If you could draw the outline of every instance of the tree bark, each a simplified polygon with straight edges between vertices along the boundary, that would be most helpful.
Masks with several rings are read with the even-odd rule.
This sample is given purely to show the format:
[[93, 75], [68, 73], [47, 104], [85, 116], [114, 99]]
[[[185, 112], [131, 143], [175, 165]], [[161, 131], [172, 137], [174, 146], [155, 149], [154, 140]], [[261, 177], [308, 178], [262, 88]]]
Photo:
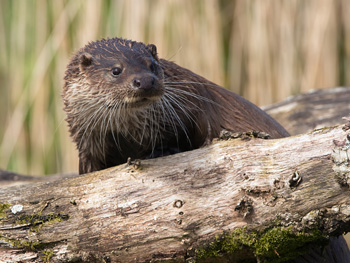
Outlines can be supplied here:
[[[35, 182], [0, 189], [0, 260], [15, 262], [166, 262], [251, 262], [280, 262], [288, 260], [295, 262], [332, 262], [350, 262], [349, 253], [342, 239], [335, 238], [350, 228], [349, 165], [350, 144], [347, 138], [349, 132], [339, 126], [316, 130], [309, 133], [277, 140], [256, 139], [250, 134], [244, 134], [235, 139], [217, 140], [207, 147], [166, 157], [137, 162], [86, 175], [69, 175], [65, 180], [61, 175], [48, 182]], [[327, 241], [329, 237], [335, 237], [328, 246]], [[321, 245], [326, 246], [324, 254]]]
[[350, 87], [339, 87], [331, 89], [317, 90], [308, 93], [295, 96], [270, 106], [264, 107], [265, 111], [274, 118], [292, 135], [294, 135], [308, 132], [314, 129], [321, 128], [328, 126], [332, 126], [342, 123], [342, 117], [348, 116], [350, 113]]

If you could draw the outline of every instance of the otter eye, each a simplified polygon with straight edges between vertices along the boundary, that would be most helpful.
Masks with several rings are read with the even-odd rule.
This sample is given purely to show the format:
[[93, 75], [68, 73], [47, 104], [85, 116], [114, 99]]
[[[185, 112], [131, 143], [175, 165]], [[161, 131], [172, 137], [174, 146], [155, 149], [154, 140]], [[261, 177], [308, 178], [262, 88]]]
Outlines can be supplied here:
[[111, 72], [112, 76], [116, 77], [117, 76], [121, 74], [122, 70], [120, 67], [114, 67], [116, 68], [112, 68]]

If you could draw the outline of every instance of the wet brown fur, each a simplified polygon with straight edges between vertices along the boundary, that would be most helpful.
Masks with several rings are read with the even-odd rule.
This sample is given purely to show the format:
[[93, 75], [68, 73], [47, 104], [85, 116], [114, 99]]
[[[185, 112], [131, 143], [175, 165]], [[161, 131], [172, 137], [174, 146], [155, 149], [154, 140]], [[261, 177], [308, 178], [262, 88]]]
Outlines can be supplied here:
[[[122, 39], [115, 38], [102, 40], [90, 43], [80, 50], [72, 59], [66, 71], [65, 82], [63, 93], [64, 104], [71, 135], [79, 151], [79, 173], [85, 173], [99, 170], [126, 162], [127, 158], [148, 158], [180, 152], [198, 148], [208, 143], [214, 138], [219, 136], [220, 131], [224, 129], [236, 132], [244, 132], [253, 130], [269, 133], [273, 139], [288, 136], [287, 132], [278, 123], [256, 106], [238, 95], [223, 88], [188, 70], [179, 66], [172, 62], [158, 58], [155, 46]], [[111, 77], [111, 70], [122, 64], [123, 72], [117, 77]], [[143, 97], [151, 99], [144, 105], [131, 104]], [[139, 80], [146, 85], [145, 89], [136, 88], [135, 79]]]

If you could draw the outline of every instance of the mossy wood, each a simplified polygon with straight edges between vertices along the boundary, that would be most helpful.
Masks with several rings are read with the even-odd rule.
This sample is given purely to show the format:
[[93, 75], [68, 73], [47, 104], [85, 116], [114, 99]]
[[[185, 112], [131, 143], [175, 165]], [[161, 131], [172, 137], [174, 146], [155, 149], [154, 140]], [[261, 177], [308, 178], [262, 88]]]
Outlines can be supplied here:
[[[350, 229], [349, 160], [349, 142], [347, 138], [349, 133], [340, 126], [317, 129], [309, 133], [277, 140], [261, 139], [245, 134], [233, 139], [215, 141], [212, 145], [196, 150], [162, 158], [134, 162], [92, 174], [59, 176], [47, 182], [32, 182], [36, 178], [30, 178], [29, 183], [0, 189], [0, 260], [15, 262], [170, 262], [241, 262], [278, 262], [293, 260], [288, 262], [318, 262], [322, 259], [332, 262], [330, 258], [338, 257], [336, 262], [347, 262], [349, 254], [342, 238], [335, 238]], [[328, 237], [334, 237], [328, 246]]]

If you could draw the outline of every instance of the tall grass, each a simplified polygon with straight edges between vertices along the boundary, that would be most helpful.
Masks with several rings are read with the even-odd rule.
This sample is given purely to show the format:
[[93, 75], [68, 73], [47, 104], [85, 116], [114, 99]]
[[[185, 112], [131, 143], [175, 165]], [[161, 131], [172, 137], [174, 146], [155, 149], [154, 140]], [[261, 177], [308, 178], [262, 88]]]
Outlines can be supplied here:
[[317, 88], [324, 88], [339, 85], [349, 85], [350, 49], [350, 18], [346, 11], [350, 9], [350, 2], [346, 0], [333, 1], [325, 0], [291, 0], [285, 1], [261, 0], [204, 0], [122, 0], [118, 1], [78, 0], [61, 1], [39, 0], [0, 0], [0, 167], [23, 173], [42, 174], [77, 170], [77, 152], [69, 137], [60, 96], [65, 68], [73, 52], [90, 41], [106, 37], [117, 36], [156, 44], [161, 57], [174, 61], [215, 82], [244, 96], [259, 105], [264, 105], [279, 101], [291, 95]]

